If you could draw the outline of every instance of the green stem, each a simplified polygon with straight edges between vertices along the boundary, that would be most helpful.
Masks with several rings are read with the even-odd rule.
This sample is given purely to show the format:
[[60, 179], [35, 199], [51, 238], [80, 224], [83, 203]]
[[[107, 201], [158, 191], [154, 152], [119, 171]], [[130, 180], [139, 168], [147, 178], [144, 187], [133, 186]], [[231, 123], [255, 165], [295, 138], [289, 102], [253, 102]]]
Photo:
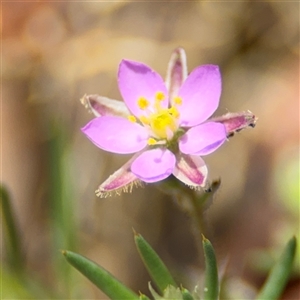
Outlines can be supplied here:
[[204, 214], [204, 210], [203, 204], [200, 204], [199, 206], [199, 196], [193, 191], [192, 195], [191, 196], [191, 202], [193, 210], [192, 209], [191, 215], [193, 216], [195, 224], [196, 224], [196, 228], [198, 232], [198, 238], [196, 239], [201, 240], [202, 238], [202, 234], [206, 234], [207, 229], [206, 228], [206, 224]]
[[220, 186], [220, 180], [214, 180], [210, 186], [209, 192], [204, 192], [200, 193], [190, 189], [188, 190], [187, 195], [190, 200], [191, 205], [190, 214], [193, 219], [195, 225], [194, 227], [194, 231], [196, 238], [199, 251], [199, 254], [202, 255], [202, 249], [201, 245], [202, 235], [208, 235], [208, 230], [206, 224], [205, 212], [208, 208], [212, 201], [214, 194]]

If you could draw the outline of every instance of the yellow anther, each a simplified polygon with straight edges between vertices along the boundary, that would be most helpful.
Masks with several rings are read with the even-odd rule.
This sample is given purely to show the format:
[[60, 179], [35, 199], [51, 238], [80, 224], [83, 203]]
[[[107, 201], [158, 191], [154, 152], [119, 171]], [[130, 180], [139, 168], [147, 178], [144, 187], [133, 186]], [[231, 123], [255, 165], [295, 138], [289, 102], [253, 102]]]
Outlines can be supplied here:
[[165, 107], [163, 102], [166, 98], [165, 94], [161, 91], [157, 91], [155, 94], [154, 103], [149, 101], [144, 97], [139, 97], [137, 101], [138, 107], [143, 110], [145, 110], [145, 113], [137, 118], [136, 120], [134, 116], [129, 116], [129, 120], [133, 122], [138, 122], [147, 128], [152, 136], [147, 141], [147, 145], [157, 145], [172, 139], [177, 130], [179, 125], [178, 122], [179, 114], [180, 114], [176, 105], [182, 103], [182, 99], [178, 96], [173, 98], [173, 106], [169, 108]]
[[176, 118], [180, 117], [179, 116], [179, 113], [176, 107], [172, 106], [172, 107], [168, 109], [169, 113]]
[[154, 145], [158, 142], [153, 138], [149, 138], [147, 143], [149, 144], [147, 145]]
[[165, 96], [163, 92], [159, 91], [160, 92], [157, 92], [155, 96], [156, 100], [161, 101], [163, 101], [165, 98]]
[[139, 107], [141, 107], [139, 108], [143, 110], [147, 108], [148, 108], [149, 104], [149, 101], [145, 98], [144, 97], [140, 97], [138, 100], [138, 102], [137, 102]]
[[151, 123], [150, 125], [152, 130], [155, 134], [157, 136], [164, 139], [168, 137], [168, 133], [170, 130], [174, 133], [177, 128], [177, 126], [175, 118], [171, 115], [167, 109], [161, 113], [152, 115], [151, 118]]
[[137, 122], [136, 121], [136, 120], [135, 116], [131, 115], [129, 115], [128, 118], [129, 121], [133, 123]]
[[175, 104], [180, 105], [182, 104], [182, 98], [178, 96], [175, 96], [173, 100]]
[[145, 116], [140, 116], [139, 118], [142, 123], [148, 125], [150, 124], [150, 122], [149, 118], [148, 118]]

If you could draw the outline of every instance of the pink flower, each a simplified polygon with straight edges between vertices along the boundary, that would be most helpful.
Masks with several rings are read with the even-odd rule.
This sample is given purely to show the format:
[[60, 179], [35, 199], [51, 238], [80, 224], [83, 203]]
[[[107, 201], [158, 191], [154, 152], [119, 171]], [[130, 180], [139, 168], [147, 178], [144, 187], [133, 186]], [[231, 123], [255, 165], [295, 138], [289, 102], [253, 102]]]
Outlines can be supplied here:
[[96, 192], [100, 196], [105, 196], [114, 190], [131, 189], [134, 183], [143, 182], [155, 182], [165, 179], [172, 174], [187, 185], [194, 187], [205, 187], [207, 183], [207, 167], [201, 156], [208, 155], [217, 149], [235, 132], [255, 123], [256, 119], [250, 112], [239, 114], [228, 114], [222, 117], [208, 120], [218, 107], [221, 93], [221, 75], [217, 65], [203, 65], [196, 68], [187, 77], [186, 57], [183, 49], [179, 48], [174, 51], [169, 64], [166, 82], [164, 82], [160, 75], [144, 64], [128, 60], [124, 60], [120, 63], [118, 75], [119, 89], [124, 100], [124, 103], [95, 95], [85, 96], [82, 101], [97, 116], [82, 129], [83, 133], [97, 146], [102, 149], [113, 153], [126, 154], [135, 153], [132, 159], [105, 181]]

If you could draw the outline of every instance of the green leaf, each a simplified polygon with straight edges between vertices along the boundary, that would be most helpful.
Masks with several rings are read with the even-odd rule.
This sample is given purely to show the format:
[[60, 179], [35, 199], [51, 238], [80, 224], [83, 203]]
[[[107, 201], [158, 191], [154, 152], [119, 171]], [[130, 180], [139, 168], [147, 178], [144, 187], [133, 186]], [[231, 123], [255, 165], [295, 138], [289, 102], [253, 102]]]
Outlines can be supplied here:
[[135, 233], [135, 240], [136, 246], [145, 266], [147, 269], [151, 277], [157, 286], [160, 292], [163, 293], [166, 288], [170, 285], [177, 287], [177, 285], [174, 280], [167, 268], [156, 252], [153, 249], [140, 234]]
[[10, 267], [11, 267], [19, 272], [23, 269], [24, 265], [23, 263], [23, 259], [21, 251], [21, 245], [20, 243], [21, 239], [19, 233], [17, 229], [17, 225], [14, 217], [14, 213], [12, 208], [9, 194], [7, 190], [2, 186], [0, 186], [0, 192], [1, 210], [2, 218], [4, 221], [4, 228], [6, 232], [7, 242], [7, 254]]
[[37, 299], [36, 295], [35, 295], [30, 291], [22, 280], [19, 276], [16, 276], [15, 272], [12, 272], [8, 270], [4, 267], [2, 265], [1, 272], [1, 299]]
[[68, 297], [72, 298], [76, 297], [79, 291], [76, 278], [77, 274], [73, 272], [71, 267], [63, 262], [63, 257], [59, 254], [58, 249], [71, 249], [76, 252], [78, 246], [77, 235], [77, 231], [76, 216], [78, 212], [76, 197], [73, 190], [74, 182], [72, 182], [73, 173], [70, 143], [70, 134], [65, 126], [60, 120], [55, 118], [49, 122], [49, 133], [51, 137], [48, 142], [48, 166], [49, 186], [51, 187], [49, 191], [49, 225], [51, 228], [51, 245], [52, 249], [51, 264], [53, 269], [53, 273], [57, 281], [56, 288]]
[[110, 299], [115, 300], [125, 299], [134, 300], [139, 300], [139, 296], [132, 291], [119, 281], [111, 274], [103, 268], [90, 260], [80, 255], [70, 251], [63, 251], [62, 253], [70, 264], [74, 267], [92, 282], [107, 295]]
[[31, 274], [23, 272], [19, 272], [10, 268], [7, 268], [4, 263], [1, 267], [1, 299], [29, 299], [33, 300], [48, 299], [61, 299], [61, 296], [55, 294], [55, 291], [51, 290], [47, 287], [43, 286], [40, 280], [40, 278], [36, 278]]
[[290, 275], [292, 268], [296, 250], [297, 242], [294, 236], [287, 244], [284, 250], [279, 259], [272, 269], [266, 281], [255, 299], [265, 299], [272, 300], [279, 299], [285, 287]]
[[216, 300], [218, 299], [219, 289], [218, 272], [217, 268], [217, 264], [214, 250], [212, 245], [208, 239], [206, 239], [202, 234], [202, 243], [204, 252], [205, 260], [205, 272], [204, 293], [204, 299], [207, 300]]
[[[51, 226], [54, 232], [53, 236], [54, 248], [54, 252], [58, 249], [70, 248], [74, 249], [77, 244], [77, 236], [76, 234], [77, 230], [75, 217], [77, 212], [76, 201], [74, 201], [74, 197], [71, 177], [73, 169], [72, 168], [71, 151], [69, 143], [70, 136], [61, 123], [53, 121], [50, 128], [52, 137], [49, 141], [48, 147], [49, 163], [49, 177], [51, 185], [50, 196], [51, 204], [50, 208]], [[58, 261], [59, 267], [61, 267], [61, 260]]]

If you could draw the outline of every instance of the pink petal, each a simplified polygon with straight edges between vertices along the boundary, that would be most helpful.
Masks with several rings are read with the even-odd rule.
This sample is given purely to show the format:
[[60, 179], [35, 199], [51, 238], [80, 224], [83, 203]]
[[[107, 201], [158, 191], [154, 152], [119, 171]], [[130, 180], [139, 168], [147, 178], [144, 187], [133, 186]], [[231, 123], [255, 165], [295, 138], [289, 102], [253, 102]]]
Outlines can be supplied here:
[[173, 174], [176, 177], [184, 183], [190, 186], [199, 186], [203, 187], [206, 186], [206, 181], [208, 172], [206, 164], [200, 156], [196, 156], [181, 154], [177, 159], [176, 165]]
[[222, 123], [225, 127], [226, 128], [227, 136], [232, 136], [236, 132], [238, 132], [246, 128], [253, 127], [251, 128], [255, 127], [257, 119], [254, 114], [249, 111], [245, 112], [235, 113], [228, 113], [222, 116], [210, 119], [210, 121]]
[[208, 122], [197, 126], [190, 129], [182, 136], [179, 142], [179, 148], [181, 152], [186, 154], [201, 155], [206, 155], [212, 153], [224, 143], [227, 137], [225, 127], [222, 123]]
[[124, 118], [118, 117], [106, 116], [95, 118], [82, 128], [82, 132], [97, 146], [102, 149], [110, 152], [124, 154], [133, 153], [142, 150], [147, 144], [148, 134], [147, 129], [136, 123], [133, 123]]
[[175, 155], [170, 151], [166, 149], [162, 149], [158, 148], [159, 149], [155, 149], [149, 150], [144, 152], [134, 160], [131, 166], [131, 171], [140, 179], [145, 182], [156, 182], [164, 179], [171, 175], [174, 169], [176, 161]]
[[183, 84], [179, 92], [178, 96], [182, 98], [182, 105], [178, 106], [178, 109], [180, 113], [181, 126], [191, 127], [199, 124], [206, 120], [214, 113], [218, 106], [221, 93], [221, 77], [218, 66], [214, 65], [203, 65], [194, 69]]
[[139, 183], [139, 179], [130, 171], [130, 167], [131, 163], [133, 160], [133, 158], [129, 161], [118, 170], [115, 172], [106, 180], [100, 185], [96, 191], [96, 195], [102, 198], [105, 197], [109, 196], [114, 190], [116, 193], [120, 193], [122, 191], [127, 192], [131, 192], [132, 189], [134, 185], [138, 185]]
[[163, 108], [168, 106], [168, 97], [166, 88], [163, 80], [160, 75], [147, 66], [141, 63], [126, 60], [122, 60], [119, 67], [118, 79], [119, 89], [124, 100], [131, 113], [138, 117], [145, 114], [145, 111], [140, 109], [137, 103], [138, 99], [142, 97], [146, 98], [149, 102], [151, 107], [154, 103], [155, 95], [158, 92], [163, 92], [165, 95], [165, 100], [161, 102]]
[[168, 67], [166, 79], [166, 85], [169, 92], [169, 97], [171, 104], [174, 97], [178, 95], [178, 92], [181, 86], [187, 77], [187, 70], [186, 55], [184, 49], [180, 48], [178, 48], [173, 51], [171, 58], [169, 62]]
[[97, 117], [100, 116], [121, 116], [126, 117], [130, 115], [130, 113], [124, 102], [107, 98], [102, 96], [96, 95], [85, 95], [80, 99], [81, 103]]

